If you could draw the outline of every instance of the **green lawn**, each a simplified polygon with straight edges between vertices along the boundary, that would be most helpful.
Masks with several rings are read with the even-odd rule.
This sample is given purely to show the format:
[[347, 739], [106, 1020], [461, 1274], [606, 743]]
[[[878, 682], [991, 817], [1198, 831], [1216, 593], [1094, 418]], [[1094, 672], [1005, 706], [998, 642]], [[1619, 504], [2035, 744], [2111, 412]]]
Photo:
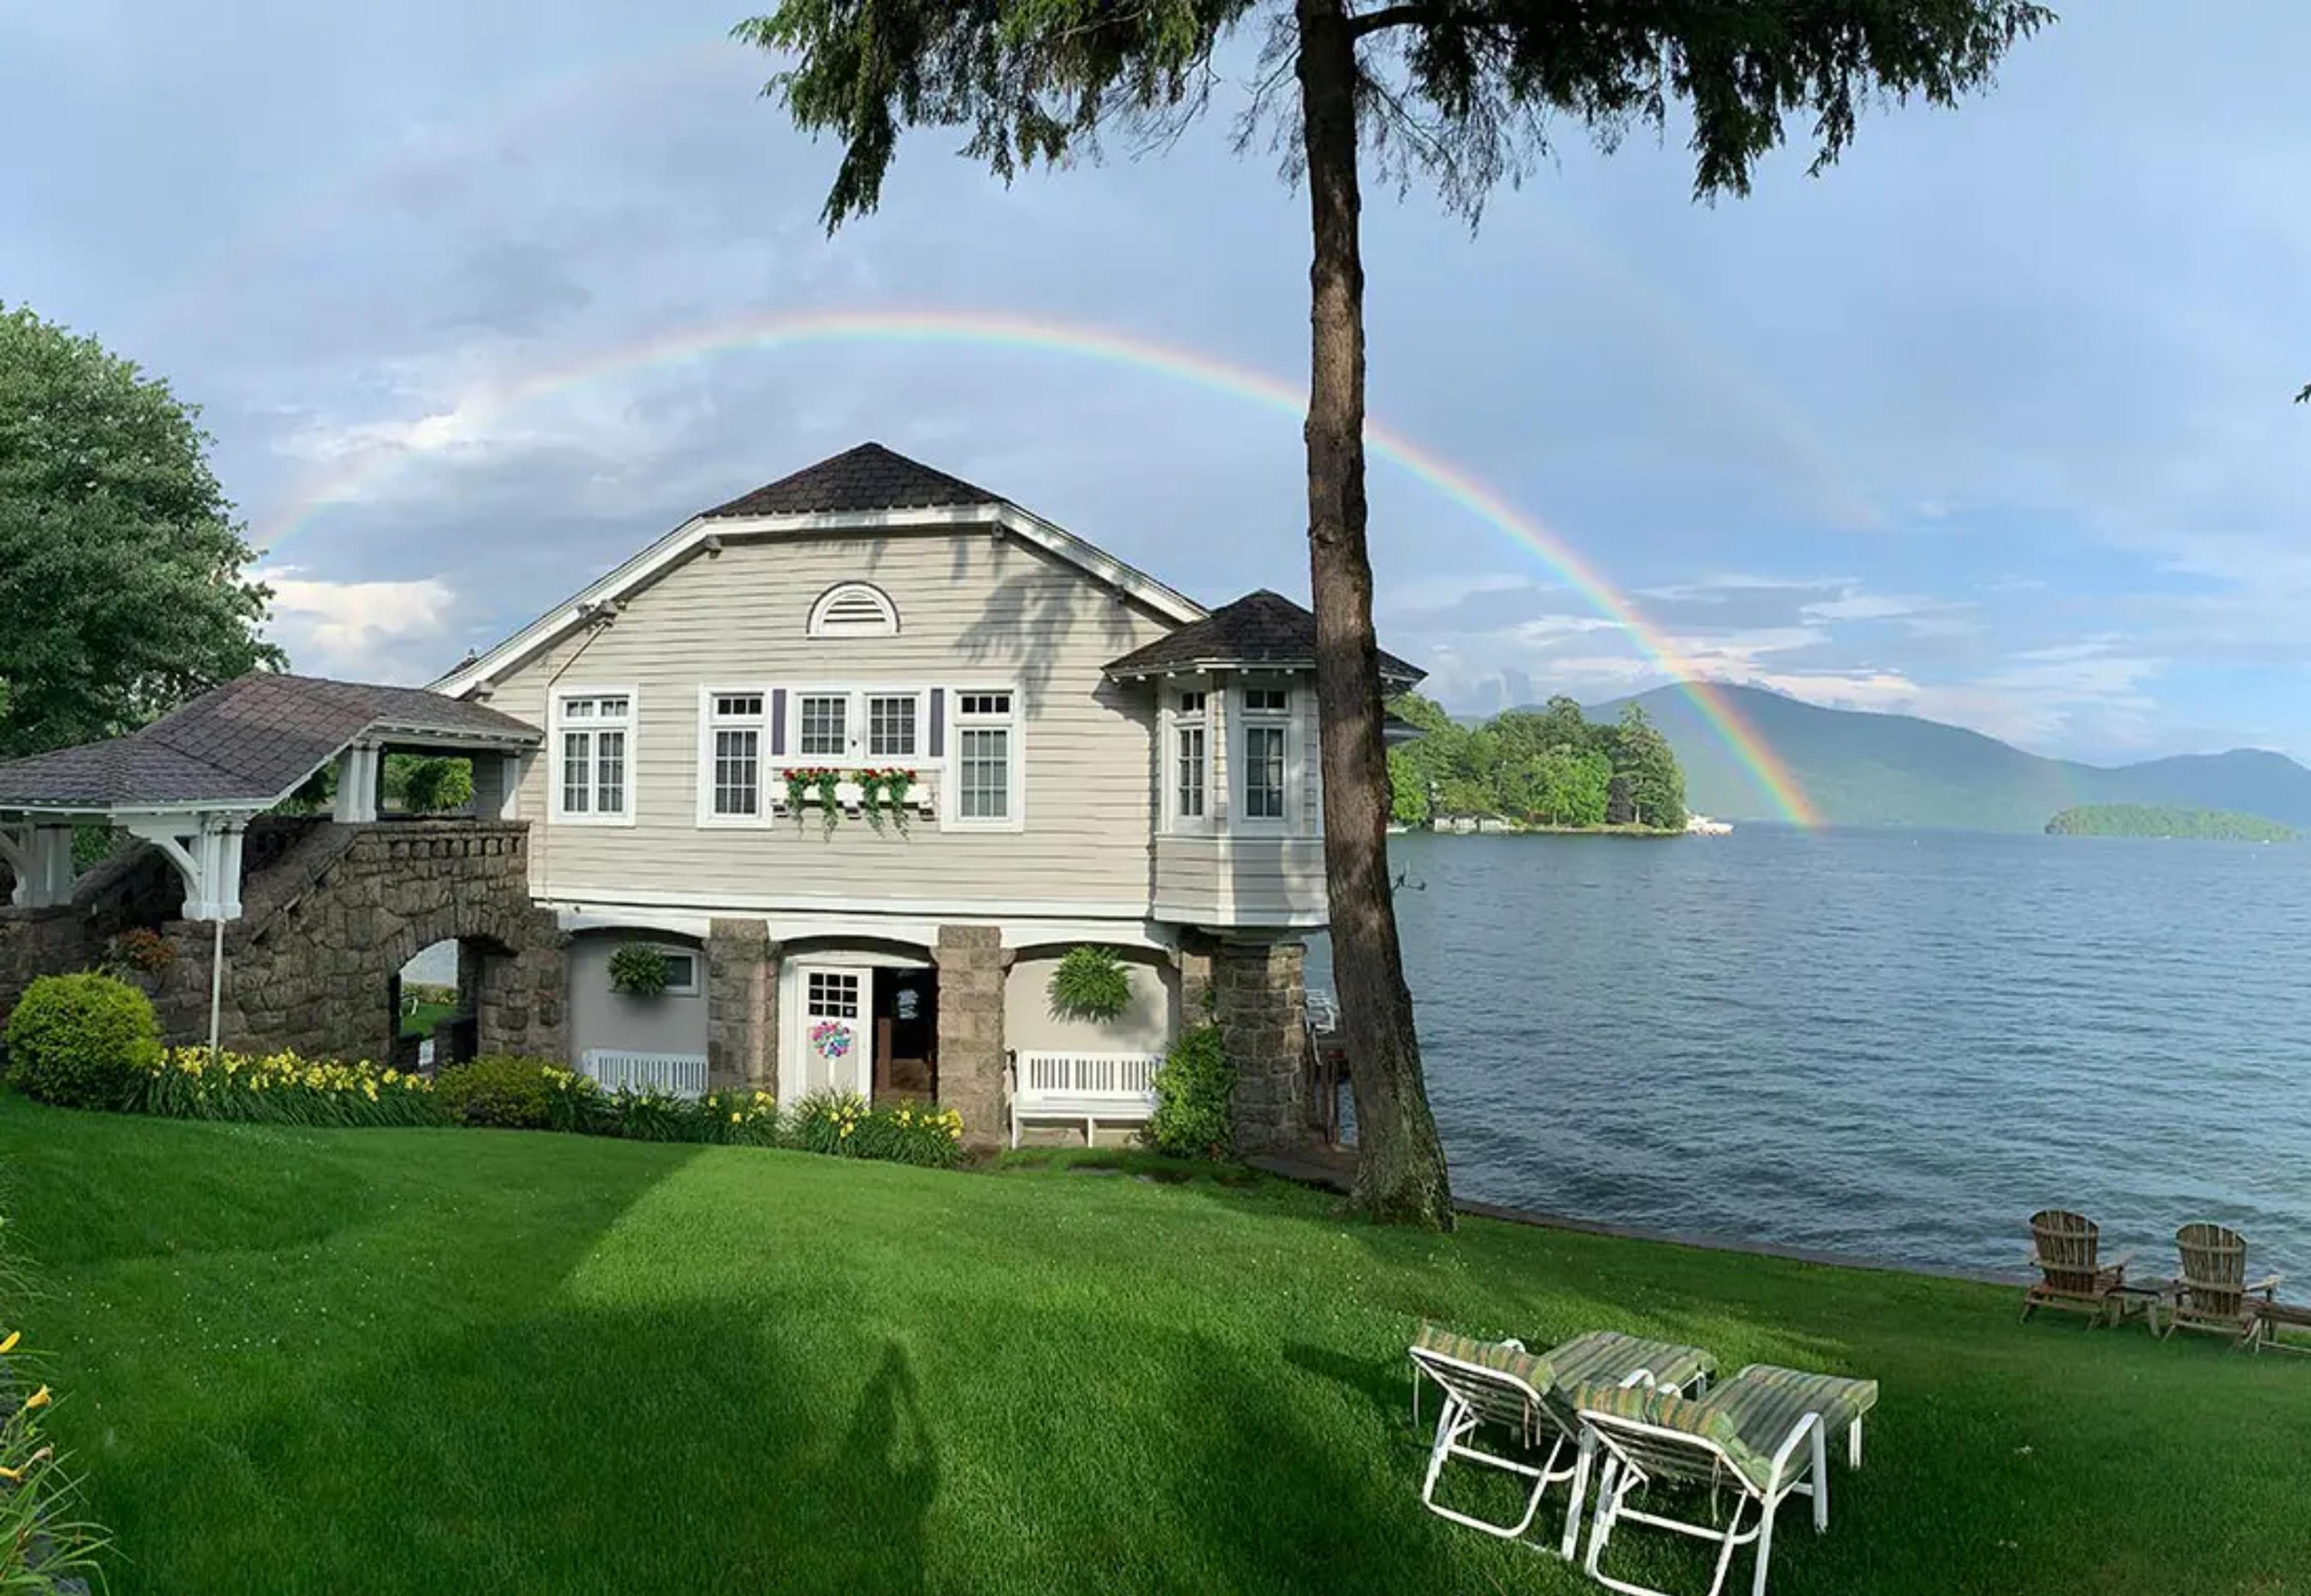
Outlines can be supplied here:
[[399, 1034], [404, 1037], [423, 1038], [432, 1036], [440, 1023], [458, 1012], [455, 1001], [444, 1002], [420, 1000], [406, 1009], [400, 1019]]
[[[53, 1425], [90, 1478], [89, 1510], [117, 1535], [116, 1592], [1097, 1591], [1567, 1592], [1594, 1589], [1552, 1558], [1436, 1521], [1416, 1502], [1423, 1447], [1408, 1425], [1403, 1342], [1418, 1315], [1540, 1343], [1601, 1325], [1705, 1344], [1731, 1368], [1757, 1358], [1873, 1374], [1885, 1383], [1862, 1476], [1834, 1475], [1832, 1532], [1816, 1539], [1801, 1507], [1784, 1518], [1773, 1587], [1783, 1596], [1976, 1592], [2277, 1593], [2311, 1589], [2311, 1364], [2049, 1322], [2018, 1326], [2010, 1292], [1471, 1222], [1453, 1239], [1376, 1231], [1330, 1217], [1323, 1199], [1278, 1184], [1166, 1183], [1068, 1170], [950, 1175], [752, 1149], [704, 1149], [485, 1131], [292, 1131], [67, 1113], [0, 1098], [0, 1199], [48, 1295], [24, 1309], [61, 1397]], [[1633, 1526], [1614, 1542], [1619, 1567], [1697, 1592], [1703, 1559]]]

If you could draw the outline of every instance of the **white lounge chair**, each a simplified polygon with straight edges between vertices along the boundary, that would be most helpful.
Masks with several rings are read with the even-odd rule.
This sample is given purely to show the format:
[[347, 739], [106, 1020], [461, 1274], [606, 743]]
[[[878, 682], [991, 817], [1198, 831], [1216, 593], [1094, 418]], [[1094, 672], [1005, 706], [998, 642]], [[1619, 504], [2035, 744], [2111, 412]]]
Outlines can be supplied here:
[[[1716, 1543], [1720, 1549], [1707, 1596], [1721, 1596], [1737, 1548], [1756, 1543], [1753, 1596], [1766, 1593], [1775, 1514], [1791, 1493], [1810, 1496], [1817, 1533], [1827, 1528], [1828, 1501], [1825, 1420], [1818, 1409], [1792, 1410], [1788, 1392], [1774, 1382], [1745, 1373], [1697, 1401], [1644, 1385], [1590, 1384], [1572, 1398], [1583, 1429], [1571, 1510], [1577, 1515], [1592, 1464], [1601, 1452], [1604, 1460], [1584, 1571], [1600, 1583], [1628, 1596], [1670, 1596], [1666, 1592], [1608, 1575], [1599, 1566], [1616, 1524], [1626, 1520]], [[1656, 1482], [1708, 1487], [1713, 1515], [1722, 1487], [1737, 1492], [1732, 1515], [1722, 1527], [1631, 1506], [1629, 1497]], [[1857, 1462], [1859, 1417], [1852, 1429]], [[1875, 1382], [1855, 1382], [1867, 1389], [1874, 1402]]]
[[[1423, 1504], [1443, 1518], [1505, 1539], [1521, 1538], [1530, 1526], [1549, 1485], [1574, 1478], [1581, 1426], [1566, 1393], [1584, 1382], [1639, 1379], [1670, 1389], [1704, 1390], [1716, 1363], [1706, 1351], [1606, 1331], [1591, 1332], [1542, 1354], [1529, 1353], [1519, 1340], [1487, 1342], [1424, 1323], [1408, 1351], [1416, 1370], [1413, 1417], [1417, 1424], [1419, 1383], [1424, 1377], [1444, 1395], [1421, 1492]], [[1444, 1465], [1454, 1459], [1509, 1473], [1531, 1483], [1522, 1514], [1510, 1523], [1476, 1518], [1439, 1504], [1435, 1497]], [[1487, 1426], [1508, 1432], [1516, 1443], [1515, 1453], [1489, 1450], [1478, 1443]], [[1577, 1497], [1558, 1550], [1569, 1561], [1577, 1550], [1579, 1527]]]

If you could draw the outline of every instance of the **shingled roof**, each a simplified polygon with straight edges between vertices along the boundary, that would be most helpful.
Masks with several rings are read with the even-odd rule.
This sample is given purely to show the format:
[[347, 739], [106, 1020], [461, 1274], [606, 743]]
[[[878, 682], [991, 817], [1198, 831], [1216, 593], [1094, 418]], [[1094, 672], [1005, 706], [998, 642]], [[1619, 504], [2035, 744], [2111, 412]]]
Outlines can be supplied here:
[[856, 512], [1004, 503], [1003, 497], [899, 454], [871, 440], [816, 463], [704, 512], [710, 518]]
[[[1315, 618], [1310, 610], [1269, 589], [1252, 592], [1112, 662], [1105, 667], [1108, 676], [1123, 678], [1215, 668], [1312, 669], [1316, 652]], [[1381, 675], [1392, 686], [1409, 686], [1426, 676], [1422, 670], [1382, 650], [1379, 655]]]
[[161, 720], [126, 737], [0, 763], [0, 807], [105, 809], [214, 804], [225, 807], [269, 806], [354, 740], [373, 733], [423, 741], [535, 745], [542, 739], [536, 728], [501, 711], [421, 690], [259, 672], [240, 678], [188, 702]]

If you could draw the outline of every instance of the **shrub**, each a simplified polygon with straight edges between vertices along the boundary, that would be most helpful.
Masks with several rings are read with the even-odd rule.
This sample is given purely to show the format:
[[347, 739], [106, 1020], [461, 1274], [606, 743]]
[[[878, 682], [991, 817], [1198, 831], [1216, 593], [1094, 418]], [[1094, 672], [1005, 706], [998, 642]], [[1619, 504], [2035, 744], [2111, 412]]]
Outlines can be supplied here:
[[11, 1015], [6, 1030], [10, 1081], [21, 1091], [36, 1100], [67, 1107], [118, 1109], [160, 1054], [158, 1026], [150, 1001], [142, 991], [109, 975], [88, 972], [41, 977], [29, 986]]
[[664, 951], [648, 944], [625, 944], [615, 950], [609, 963], [609, 972], [614, 990], [636, 997], [655, 997], [664, 992], [670, 977]]
[[1130, 975], [1113, 947], [1086, 944], [1072, 947], [1057, 964], [1047, 986], [1051, 1012], [1058, 1017], [1105, 1022], [1121, 1015], [1131, 1000]]
[[856, 1094], [815, 1094], [798, 1104], [789, 1135], [789, 1144], [798, 1149], [839, 1156], [876, 1159], [929, 1167], [948, 1167], [957, 1161], [964, 1125], [958, 1112], [925, 1104], [903, 1103], [889, 1108], [876, 1108]]
[[1173, 1043], [1152, 1078], [1158, 1103], [1147, 1126], [1147, 1137], [1161, 1151], [1176, 1156], [1226, 1158], [1234, 1148], [1232, 1103], [1236, 1071], [1225, 1055], [1217, 1025], [1206, 1024], [1185, 1032]]
[[556, 1099], [561, 1098], [565, 1110], [574, 1110], [570, 1087], [552, 1077], [571, 1073], [542, 1060], [512, 1055], [487, 1055], [438, 1071], [433, 1083], [435, 1099], [449, 1120], [464, 1125], [514, 1129], [548, 1129], [556, 1115]]
[[405, 805], [409, 811], [418, 814], [437, 814], [460, 809], [472, 801], [475, 794], [471, 761], [463, 758], [427, 757], [413, 761], [408, 767], [404, 789]]
[[154, 929], [137, 928], [120, 932], [109, 940], [105, 964], [109, 972], [125, 978], [136, 973], [158, 973], [171, 965], [177, 957], [176, 944]]
[[743, 1090], [711, 1092], [694, 1098], [656, 1091], [624, 1090], [602, 1098], [601, 1134], [647, 1141], [773, 1147], [780, 1142], [777, 1103], [769, 1093]]
[[771, 1094], [759, 1091], [730, 1091], [709, 1094], [698, 1100], [709, 1134], [702, 1138], [728, 1145], [752, 1146], [777, 1146], [781, 1138], [778, 1106]]
[[288, 1051], [261, 1056], [196, 1047], [167, 1051], [140, 1077], [125, 1106], [160, 1117], [310, 1126], [384, 1127], [440, 1124], [444, 1116], [425, 1077], [369, 1064], [310, 1060]]

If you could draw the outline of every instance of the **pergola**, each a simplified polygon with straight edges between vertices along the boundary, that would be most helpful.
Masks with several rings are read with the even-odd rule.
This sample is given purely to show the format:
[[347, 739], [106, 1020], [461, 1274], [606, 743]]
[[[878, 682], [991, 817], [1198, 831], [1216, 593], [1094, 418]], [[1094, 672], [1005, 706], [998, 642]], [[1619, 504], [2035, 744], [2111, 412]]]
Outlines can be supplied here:
[[73, 900], [73, 828], [85, 823], [112, 827], [154, 845], [186, 883], [183, 918], [215, 924], [212, 1011], [222, 980], [223, 925], [241, 916], [242, 840], [250, 820], [282, 803], [334, 762], [337, 772], [332, 818], [350, 824], [378, 821], [384, 756], [388, 750], [472, 758], [477, 813], [510, 815], [523, 769], [543, 742], [539, 729], [501, 712], [429, 691], [257, 673], [222, 685], [127, 736], [0, 764], [0, 855], [15, 875], [14, 904], [31, 909], [63, 905]]

